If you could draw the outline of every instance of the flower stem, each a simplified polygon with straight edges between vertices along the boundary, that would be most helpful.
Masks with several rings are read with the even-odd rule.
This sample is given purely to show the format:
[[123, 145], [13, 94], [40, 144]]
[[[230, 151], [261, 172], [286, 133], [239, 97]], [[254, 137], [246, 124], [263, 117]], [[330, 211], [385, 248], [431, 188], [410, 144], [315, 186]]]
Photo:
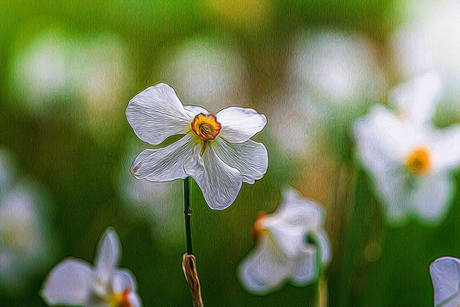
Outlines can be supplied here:
[[186, 242], [187, 254], [192, 256], [193, 252], [192, 245], [191, 222], [191, 218], [192, 212], [190, 204], [190, 181], [189, 177], [188, 177], [184, 179], [184, 216], [185, 222]]

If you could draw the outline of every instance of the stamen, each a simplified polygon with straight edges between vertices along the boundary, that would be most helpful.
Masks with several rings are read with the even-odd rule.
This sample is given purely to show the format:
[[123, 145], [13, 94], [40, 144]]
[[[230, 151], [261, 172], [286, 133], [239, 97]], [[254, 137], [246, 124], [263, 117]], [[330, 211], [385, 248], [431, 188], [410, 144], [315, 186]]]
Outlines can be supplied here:
[[413, 150], [408, 156], [406, 160], [405, 166], [408, 171], [413, 174], [419, 176], [428, 174], [431, 169], [431, 161], [430, 154], [428, 148], [420, 147]]

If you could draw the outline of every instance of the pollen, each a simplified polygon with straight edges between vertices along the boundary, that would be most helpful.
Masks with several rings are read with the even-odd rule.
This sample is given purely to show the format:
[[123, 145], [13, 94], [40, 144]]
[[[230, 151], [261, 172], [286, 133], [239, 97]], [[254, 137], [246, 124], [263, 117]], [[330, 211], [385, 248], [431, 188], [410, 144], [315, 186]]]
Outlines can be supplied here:
[[264, 232], [265, 232], [265, 228], [263, 224], [263, 221], [267, 215], [264, 211], [262, 211], [258, 213], [258, 214], [252, 228], [251, 229], [251, 236], [254, 242], [258, 242], [261, 238]]
[[419, 176], [428, 174], [431, 168], [431, 161], [430, 154], [427, 148], [420, 147], [413, 150], [408, 156], [406, 160], [405, 166], [408, 171], [413, 174]]
[[196, 115], [194, 119], [191, 124], [191, 127], [194, 133], [198, 136], [204, 141], [209, 141], [215, 139], [219, 133], [221, 129], [221, 124], [217, 120], [216, 116], [212, 114], [205, 115], [207, 114], [199, 113], [201, 114]]

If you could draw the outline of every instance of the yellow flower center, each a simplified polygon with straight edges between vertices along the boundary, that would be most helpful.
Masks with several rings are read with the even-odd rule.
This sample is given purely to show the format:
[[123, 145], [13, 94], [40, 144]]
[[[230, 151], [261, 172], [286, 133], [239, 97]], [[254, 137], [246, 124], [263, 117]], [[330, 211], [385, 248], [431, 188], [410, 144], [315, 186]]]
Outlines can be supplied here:
[[258, 214], [252, 228], [251, 229], [251, 236], [254, 242], [258, 242], [262, 236], [266, 229], [263, 224], [263, 221], [267, 215], [264, 211], [262, 211], [258, 213]]
[[427, 148], [420, 147], [413, 150], [408, 156], [406, 160], [405, 166], [407, 170], [413, 174], [418, 175], [424, 175], [428, 174], [431, 168], [431, 161], [430, 154]]
[[219, 133], [221, 129], [221, 124], [217, 120], [216, 116], [212, 114], [205, 115], [207, 114], [199, 113], [201, 114], [196, 115], [194, 119], [191, 124], [191, 127], [194, 133], [198, 136], [204, 141], [209, 141], [215, 139]]
[[126, 289], [122, 292], [120, 293], [115, 293], [109, 298], [108, 303], [110, 307], [130, 307], [132, 306], [130, 301], [129, 300], [130, 289]]

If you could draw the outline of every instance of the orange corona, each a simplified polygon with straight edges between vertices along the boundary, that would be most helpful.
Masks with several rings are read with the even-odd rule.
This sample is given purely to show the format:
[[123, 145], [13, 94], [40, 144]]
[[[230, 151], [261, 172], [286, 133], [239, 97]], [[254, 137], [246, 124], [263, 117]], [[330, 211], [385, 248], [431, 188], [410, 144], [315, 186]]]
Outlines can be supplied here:
[[425, 148], [420, 147], [413, 150], [408, 156], [406, 160], [405, 166], [407, 170], [413, 174], [418, 175], [424, 175], [428, 174], [431, 168], [431, 160], [429, 151]]
[[221, 124], [217, 120], [216, 116], [212, 114], [207, 114], [201, 113], [196, 115], [194, 119], [191, 124], [191, 127], [194, 133], [204, 141], [208, 141], [213, 140], [217, 137], [221, 129]]

